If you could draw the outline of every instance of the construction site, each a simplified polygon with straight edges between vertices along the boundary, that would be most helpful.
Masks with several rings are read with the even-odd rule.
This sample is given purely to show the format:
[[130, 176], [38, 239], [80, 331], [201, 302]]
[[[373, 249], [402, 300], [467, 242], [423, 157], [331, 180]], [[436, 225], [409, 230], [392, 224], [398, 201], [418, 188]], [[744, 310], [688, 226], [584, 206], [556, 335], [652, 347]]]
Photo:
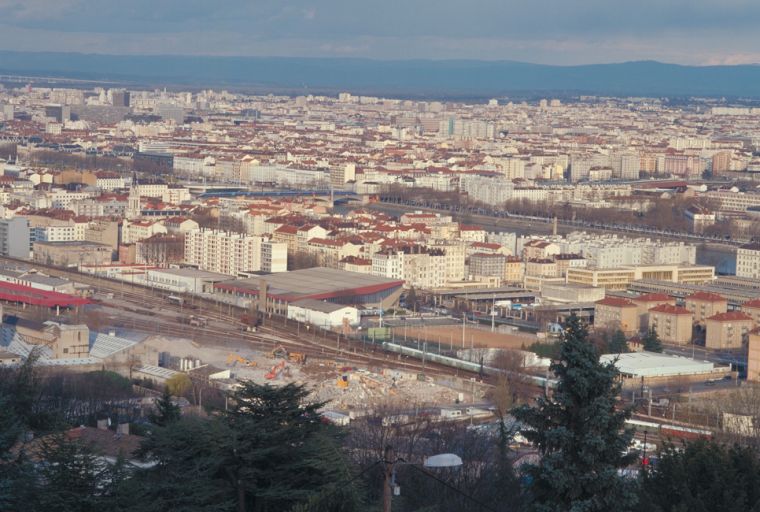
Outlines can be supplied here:
[[374, 407], [390, 405], [403, 408], [424, 406], [441, 407], [482, 401], [487, 386], [464, 377], [445, 376], [433, 371], [427, 374], [389, 368], [394, 365], [392, 359], [388, 359], [388, 368], [369, 365], [359, 366], [337, 358], [312, 356], [277, 345], [268, 350], [255, 350], [240, 342], [223, 346], [198, 343], [189, 339], [155, 334], [144, 342], [151, 348], [161, 354], [166, 354], [180, 360], [192, 360], [195, 367], [208, 366], [224, 377], [222, 385], [234, 385], [234, 381], [249, 380], [259, 384], [279, 385], [289, 383], [303, 384], [312, 391], [314, 401], [327, 402], [326, 409], [348, 414], [353, 413], [360, 414]]

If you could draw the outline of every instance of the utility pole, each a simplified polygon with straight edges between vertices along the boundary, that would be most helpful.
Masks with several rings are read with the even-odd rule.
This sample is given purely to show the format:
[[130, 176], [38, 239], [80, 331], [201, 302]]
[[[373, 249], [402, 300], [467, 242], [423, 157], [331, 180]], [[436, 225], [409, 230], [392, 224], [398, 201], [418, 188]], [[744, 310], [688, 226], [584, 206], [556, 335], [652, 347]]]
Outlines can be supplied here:
[[496, 295], [494, 292], [493, 297], [493, 298], [491, 314], [492, 321], [491, 322], [491, 332], [494, 332], [495, 328], [495, 320], [496, 316], [495, 303]]
[[465, 328], [466, 330], [466, 311], [463, 312], [462, 325], [462, 346], [463, 350], [465, 349], [465, 345], [466, 333]]
[[392, 496], [392, 486], [393, 464], [391, 460], [391, 447], [386, 445], [384, 452], [384, 473], [383, 496], [383, 512], [391, 512]]

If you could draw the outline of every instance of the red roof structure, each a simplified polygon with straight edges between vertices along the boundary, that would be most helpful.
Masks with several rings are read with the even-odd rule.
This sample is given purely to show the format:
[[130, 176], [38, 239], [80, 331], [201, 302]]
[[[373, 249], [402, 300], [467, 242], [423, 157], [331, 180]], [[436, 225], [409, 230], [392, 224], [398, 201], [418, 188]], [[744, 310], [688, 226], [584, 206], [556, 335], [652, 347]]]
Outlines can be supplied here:
[[0, 282], [0, 300], [4, 300], [8, 301], [48, 307], [71, 307], [78, 306], [90, 303], [88, 299], [58, 292], [49, 291], [45, 291], [30, 287], [6, 282]]

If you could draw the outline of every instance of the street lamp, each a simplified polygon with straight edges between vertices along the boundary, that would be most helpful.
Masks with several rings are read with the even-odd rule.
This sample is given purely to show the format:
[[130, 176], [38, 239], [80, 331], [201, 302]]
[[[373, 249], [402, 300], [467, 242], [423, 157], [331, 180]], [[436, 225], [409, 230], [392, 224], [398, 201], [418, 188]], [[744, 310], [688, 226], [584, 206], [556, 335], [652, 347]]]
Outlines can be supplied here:
[[[388, 460], [392, 448], [388, 445], [385, 449], [385, 456], [383, 462], [385, 465], [383, 495], [383, 512], [391, 512], [392, 495], [400, 495], [400, 488], [396, 483], [396, 465], [403, 464], [413, 465], [398, 457], [395, 461]], [[425, 459], [422, 467], [435, 469], [460, 467], [463, 463], [461, 457], [451, 453], [444, 453], [431, 456]]]

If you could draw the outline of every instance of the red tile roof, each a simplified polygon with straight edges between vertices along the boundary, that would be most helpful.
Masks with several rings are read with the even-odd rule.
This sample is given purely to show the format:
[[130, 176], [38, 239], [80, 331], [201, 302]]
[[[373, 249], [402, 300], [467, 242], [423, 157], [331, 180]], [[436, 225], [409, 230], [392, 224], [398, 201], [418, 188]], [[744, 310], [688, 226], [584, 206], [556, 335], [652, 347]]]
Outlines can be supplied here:
[[760, 298], [756, 298], [748, 301], [742, 304], [742, 308], [760, 308]]
[[618, 307], [637, 307], [634, 303], [627, 299], [613, 296], [608, 296], [603, 299], [596, 302], [595, 304], [600, 305], [604, 305]]
[[693, 300], [709, 302], [719, 302], [726, 301], [726, 298], [718, 294], [710, 292], [706, 292], [700, 291], [701, 292], [696, 292], [686, 297], [685, 300]]
[[737, 321], [742, 321], [753, 320], [750, 316], [743, 312], [739, 311], [729, 311], [731, 312], [720, 313], [707, 318], [707, 320], [720, 321], [718, 322]]
[[691, 316], [691, 312], [685, 308], [679, 306], [675, 306], [670, 304], [661, 304], [649, 309], [650, 312], [656, 312], [677, 315], [687, 315]]

